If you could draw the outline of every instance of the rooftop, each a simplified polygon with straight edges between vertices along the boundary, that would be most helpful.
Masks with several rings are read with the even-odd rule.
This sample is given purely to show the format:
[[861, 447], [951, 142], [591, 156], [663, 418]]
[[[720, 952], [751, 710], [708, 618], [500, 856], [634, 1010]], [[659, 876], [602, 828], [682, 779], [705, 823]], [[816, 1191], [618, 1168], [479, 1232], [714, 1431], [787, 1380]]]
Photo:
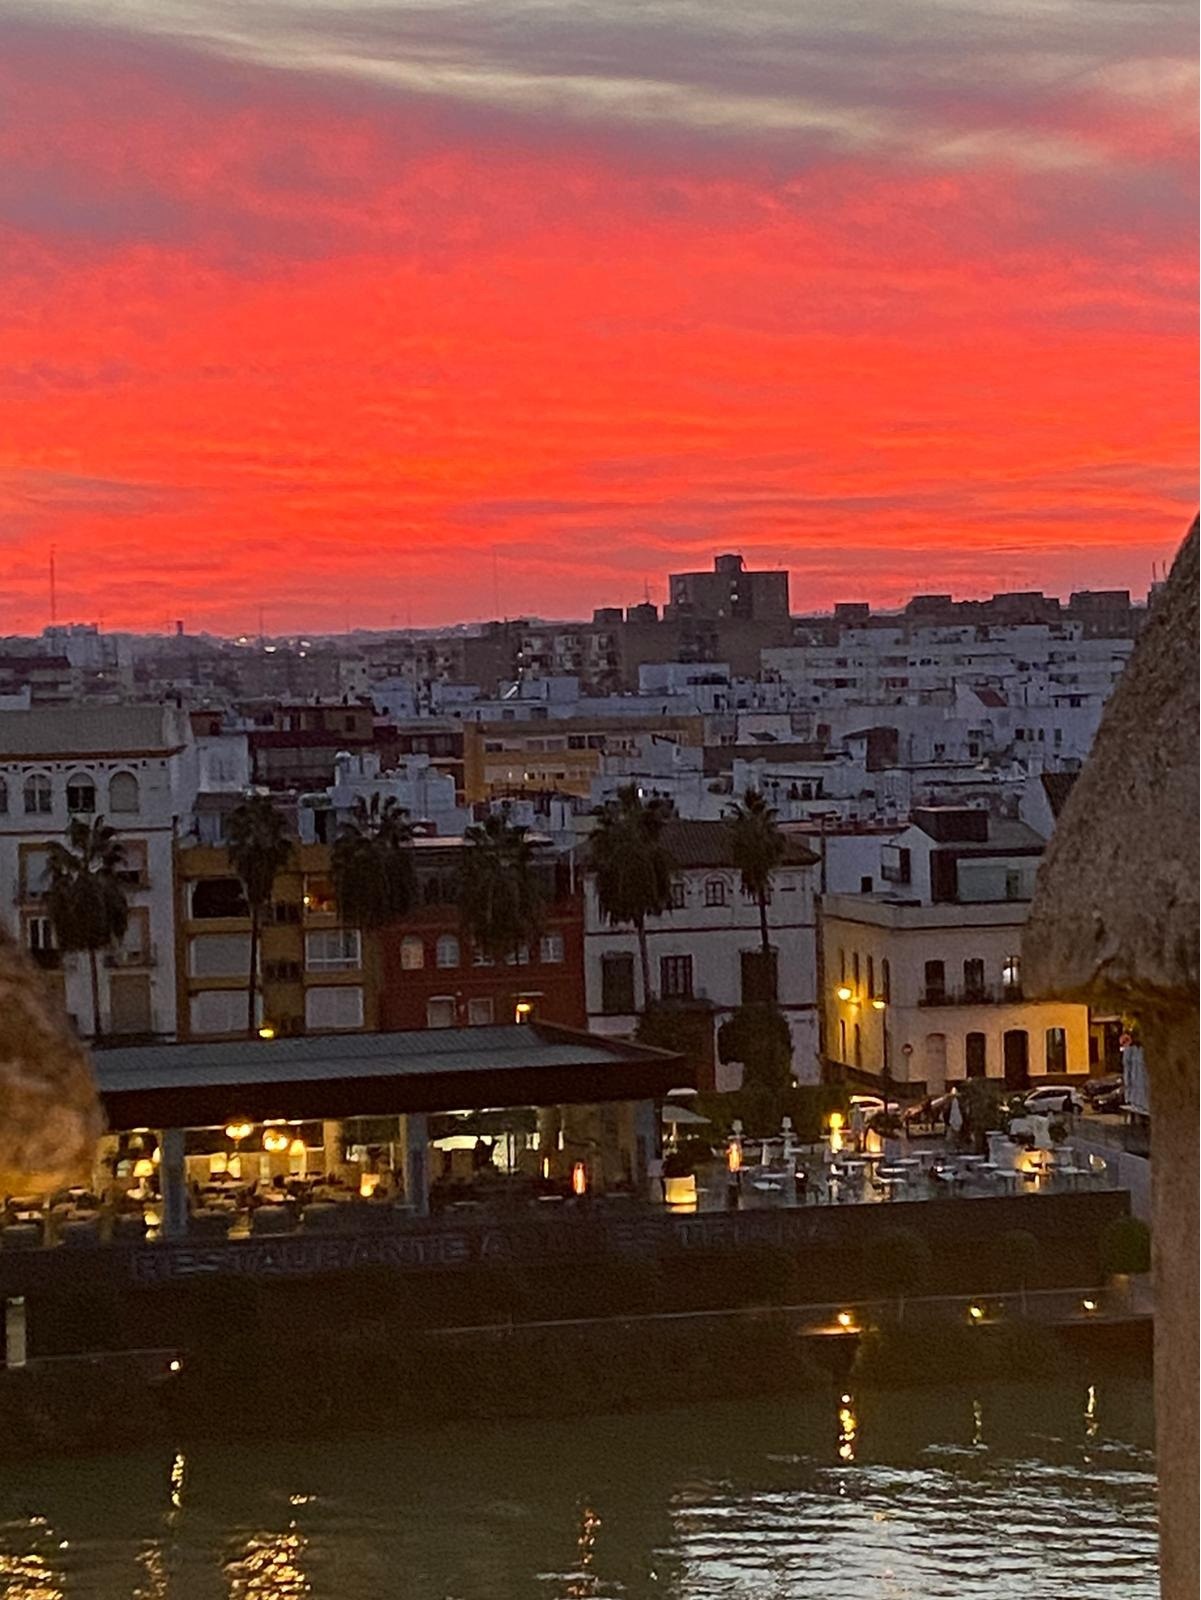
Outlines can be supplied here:
[[169, 753], [182, 747], [186, 739], [186, 717], [172, 708], [159, 705], [122, 705], [90, 704], [81, 706], [39, 708], [0, 712], [0, 758], [44, 758], [149, 752]]
[[[663, 845], [676, 867], [682, 869], [694, 867], [736, 867], [731, 830], [725, 822], [673, 818], [664, 825], [661, 837]], [[815, 864], [820, 858], [801, 839], [785, 834], [784, 866], [805, 866]]]

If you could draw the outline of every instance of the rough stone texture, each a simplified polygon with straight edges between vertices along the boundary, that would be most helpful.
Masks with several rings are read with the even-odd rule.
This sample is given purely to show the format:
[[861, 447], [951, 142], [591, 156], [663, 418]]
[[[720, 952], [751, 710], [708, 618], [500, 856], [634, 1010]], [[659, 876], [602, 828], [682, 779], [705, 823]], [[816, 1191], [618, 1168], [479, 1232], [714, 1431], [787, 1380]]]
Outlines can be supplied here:
[[1091, 755], [1068, 799], [1040, 871], [1038, 889], [1023, 941], [1023, 982], [1032, 992], [1133, 1010], [1162, 1004], [1196, 1006], [1198, 981], [1198, 524], [1194, 522], [1128, 665], [1109, 700]]
[[44, 1194], [78, 1181], [90, 1181], [97, 1140], [103, 1121], [87, 1051], [76, 1038], [48, 990], [40, 972], [6, 935], [0, 933], [0, 1195]]
[[1198, 1053], [1198, 525], [1195, 521], [1129, 663], [1107, 707], [1093, 750], [1059, 820], [1044, 863], [1023, 943], [1023, 984], [1035, 995], [1070, 999], [1134, 1014], [1141, 1024], [1149, 1074], [1152, 1116], [1153, 1266], [1156, 1296], [1155, 1374], [1160, 1515], [1161, 1592], [1165, 1600], [1197, 1600], [1198, 1580]]

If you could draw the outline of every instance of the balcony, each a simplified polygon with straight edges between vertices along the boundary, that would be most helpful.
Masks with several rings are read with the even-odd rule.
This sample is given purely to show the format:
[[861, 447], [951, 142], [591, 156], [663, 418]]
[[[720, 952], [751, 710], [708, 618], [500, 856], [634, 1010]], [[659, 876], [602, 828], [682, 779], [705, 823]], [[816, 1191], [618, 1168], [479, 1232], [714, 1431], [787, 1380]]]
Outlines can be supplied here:
[[942, 988], [928, 988], [919, 995], [918, 1005], [922, 1007], [971, 1006], [1020, 1003], [1023, 998], [1021, 984], [998, 984], [956, 989]]
[[156, 954], [153, 945], [135, 949], [117, 948], [106, 951], [104, 955], [104, 965], [110, 969], [138, 969], [156, 965]]

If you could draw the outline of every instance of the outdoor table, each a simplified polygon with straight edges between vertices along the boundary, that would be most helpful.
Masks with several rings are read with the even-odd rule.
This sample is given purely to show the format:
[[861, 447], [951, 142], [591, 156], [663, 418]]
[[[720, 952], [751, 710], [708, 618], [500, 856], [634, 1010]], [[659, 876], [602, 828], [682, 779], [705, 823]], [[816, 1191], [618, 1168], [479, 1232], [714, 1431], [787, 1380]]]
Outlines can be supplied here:
[[1003, 1186], [1017, 1188], [1023, 1175], [1014, 1168], [995, 1168], [991, 1174], [992, 1178]]
[[979, 1165], [985, 1162], [986, 1158], [978, 1154], [961, 1154], [956, 1158], [958, 1165], [969, 1167]]

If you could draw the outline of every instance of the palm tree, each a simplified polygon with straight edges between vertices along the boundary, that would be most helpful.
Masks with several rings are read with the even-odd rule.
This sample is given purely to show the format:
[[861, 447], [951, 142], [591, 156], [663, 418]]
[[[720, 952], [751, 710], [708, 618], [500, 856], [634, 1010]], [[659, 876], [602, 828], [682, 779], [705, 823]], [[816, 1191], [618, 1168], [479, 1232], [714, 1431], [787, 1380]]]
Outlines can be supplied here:
[[653, 1000], [645, 921], [671, 908], [672, 864], [660, 837], [670, 814], [670, 806], [659, 798], [644, 802], [633, 784], [619, 789], [615, 798], [594, 810], [598, 823], [589, 840], [589, 863], [595, 875], [597, 896], [602, 914], [608, 922], [630, 924], [637, 934], [643, 985], [644, 1010]]
[[418, 892], [411, 847], [414, 831], [405, 811], [392, 796], [383, 800], [375, 792], [368, 801], [357, 799], [350, 819], [342, 824], [332, 850], [331, 865], [335, 899], [341, 920], [358, 928], [363, 942], [363, 963], [371, 975], [366, 987], [369, 993], [379, 994], [377, 931], [402, 919], [412, 910]]
[[787, 842], [779, 826], [776, 811], [758, 790], [748, 787], [741, 802], [727, 808], [725, 819], [729, 832], [734, 863], [740, 872], [742, 890], [756, 901], [759, 914], [762, 954], [765, 967], [770, 964], [772, 951], [769, 932], [767, 910], [773, 874], [784, 858]]
[[507, 806], [466, 830], [459, 877], [459, 898], [462, 927], [474, 946], [491, 960], [520, 956], [520, 949], [539, 935], [543, 921], [545, 898], [535, 868], [535, 849], [528, 839], [526, 827], [510, 822]]
[[87, 951], [89, 959], [94, 1040], [102, 1037], [97, 952], [120, 942], [128, 925], [129, 911], [125, 893], [117, 875], [124, 861], [124, 849], [113, 829], [99, 815], [90, 820], [80, 817], [71, 818], [65, 845], [56, 841], [49, 845], [47, 869], [50, 881], [45, 902], [58, 947], [65, 952]]
[[268, 794], [252, 794], [230, 813], [225, 829], [230, 862], [241, 884], [251, 923], [248, 987], [247, 1032], [253, 1037], [257, 1028], [256, 1008], [258, 956], [263, 915], [271, 901], [276, 877], [290, 861], [293, 852], [287, 821]]

